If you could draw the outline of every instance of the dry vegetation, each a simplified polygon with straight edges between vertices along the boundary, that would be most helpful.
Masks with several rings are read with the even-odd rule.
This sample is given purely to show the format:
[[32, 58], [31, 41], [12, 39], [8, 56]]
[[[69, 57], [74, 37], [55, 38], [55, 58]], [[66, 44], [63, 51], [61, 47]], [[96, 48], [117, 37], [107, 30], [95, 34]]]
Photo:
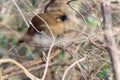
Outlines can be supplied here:
[[[114, 80], [113, 75], [111, 63], [110, 59], [109, 54], [107, 51], [107, 46], [104, 37], [104, 32], [102, 29], [103, 24], [102, 23], [103, 17], [102, 19], [101, 10], [101, 1], [99, 0], [80, 0], [71, 2], [72, 8], [69, 6], [71, 10], [71, 12], [73, 12], [78, 15], [77, 16], [76, 23], [79, 23], [79, 33], [74, 39], [70, 40], [69, 39], [62, 40], [61, 45], [63, 42], [63, 46], [59, 45], [55, 49], [51, 47], [52, 50], [49, 50], [50, 55], [51, 53], [49, 64], [48, 63], [49, 69], [48, 67], [47, 72], [46, 76], [44, 72], [46, 65], [46, 58], [49, 59], [46, 55], [47, 52], [42, 52], [40, 51], [40, 47], [33, 44], [28, 44], [26, 43], [18, 45], [20, 46], [15, 46], [16, 42], [24, 35], [28, 27], [27, 28], [28, 23], [23, 20], [23, 17], [26, 18], [27, 21], [31, 20], [31, 19], [34, 15], [34, 13], [38, 13], [42, 12], [48, 0], [15, 0], [20, 9], [16, 7], [13, 2], [14, 0], [0, 0], [0, 78], [4, 80], [29, 80], [29, 78], [35, 80], [39, 80], [43, 79], [43, 73], [46, 77], [45, 80]], [[112, 26], [113, 24], [112, 30], [115, 40], [119, 49], [120, 39], [120, 7], [120, 2], [114, 1], [115, 2], [111, 2], [112, 16]], [[21, 16], [19, 10], [21, 10], [24, 15], [24, 16]], [[73, 10], [77, 8], [78, 7], [80, 7], [79, 10]], [[67, 42], [69, 43], [65, 44], [65, 40], [69, 41]], [[38, 77], [35, 79], [33, 78]], [[53, 8], [56, 6], [52, 7]]]

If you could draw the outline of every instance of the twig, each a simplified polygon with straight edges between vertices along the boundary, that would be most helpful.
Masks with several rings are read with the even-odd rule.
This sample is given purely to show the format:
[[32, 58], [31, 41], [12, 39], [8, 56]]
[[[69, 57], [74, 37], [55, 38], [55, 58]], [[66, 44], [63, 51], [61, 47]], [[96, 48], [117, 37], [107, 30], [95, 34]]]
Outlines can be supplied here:
[[37, 14], [27, 5], [26, 4], [27, 3], [25, 3], [21, 0], [20, 1], [25, 4], [35, 15], [44, 22], [51, 34], [53, 39], [53, 41], [48, 52], [47, 60], [46, 63], [46, 67], [43, 75], [42, 80], [44, 80], [46, 76], [49, 63], [50, 58], [50, 54], [55, 43], [55, 38], [53, 33], [46, 21], [40, 16]]
[[44, 13], [47, 13], [47, 9], [49, 6], [51, 4], [55, 2], [55, 0], [49, 0], [47, 4], [44, 9]]
[[109, 53], [111, 60], [114, 74], [115, 80], [120, 80], [120, 63], [119, 56], [119, 52], [117, 48], [117, 43], [116, 45], [115, 40], [113, 36], [112, 29], [112, 22], [111, 11], [110, 4], [110, 0], [103, 0], [102, 4], [101, 5], [102, 14], [103, 18], [103, 27], [105, 40], [107, 45], [107, 49]]
[[16, 37], [21, 38], [21, 36], [14, 30], [6, 24], [4, 25], [1, 21], [0, 26], [1, 27], [2, 26], [8, 29], [13, 32], [16, 36]]
[[87, 23], [85, 17], [80, 13], [71, 6], [70, 3], [74, 1], [79, 1], [77, 0], [71, 0], [67, 2], [68, 6], [80, 16], [81, 16], [81, 17], [83, 20], [85, 24], [84, 28], [80, 34], [84, 33], [84, 32], [87, 28]]
[[[23, 70], [17, 70], [19, 71], [15, 71], [5, 75], [3, 75], [3, 79], [7, 79], [13, 76], [23, 74], [24, 73]], [[33, 66], [29, 68], [28, 69], [29, 72], [34, 72], [39, 70], [45, 68], [45, 66], [47, 65], [43, 64], [38, 66]], [[54, 66], [61, 65], [65, 66], [66, 65], [67, 66], [71, 64], [67, 63], [69, 64], [65, 63], [57, 62], [59, 63], [54, 62], [53, 63], [49, 63], [49, 67]]]
[[[44, 61], [40, 58], [38, 59], [27, 62], [21, 64], [25, 67], [30, 67], [38, 64]], [[9, 68], [4, 70], [3, 69], [3, 73], [2, 71], [3, 75], [5, 75], [9, 73], [11, 73], [15, 71], [21, 69], [17, 66], [13, 66]], [[54, 58], [54, 57], [60, 53], [60, 50], [58, 48], [56, 51], [51, 54], [50, 59]]]
[[[7, 79], [13, 76], [22, 74], [23, 72], [24, 74], [23, 70], [20, 70], [12, 72], [9, 74], [7, 74], [3, 76], [3, 79]], [[45, 64], [37, 66], [36, 66], [29, 68], [28, 69], [29, 72], [33, 72], [37, 71], [42, 68], [45, 68]], [[57, 63], [51, 63], [50, 62], [49, 67], [55, 65], [57, 65]]]
[[2, 68], [0, 66], [0, 80], [3, 80], [2, 72]]
[[24, 15], [21, 10], [17, 4], [15, 0], [12, 0], [14, 4], [17, 8], [21, 15], [27, 26], [28, 28], [29, 26], [29, 25]]
[[48, 53], [46, 65], [45, 70], [43, 75], [42, 80], [46, 80], [45, 79], [47, 72], [50, 59], [50, 54], [55, 43], [55, 37], [53, 41], [53, 42], [50, 48]]
[[87, 58], [83, 58], [81, 59], [80, 59], [76, 61], [68, 67], [65, 71], [63, 75], [62, 80], [67, 80], [65, 79], [67, 74], [71, 68], [75, 66], [78, 62], [81, 62], [85, 60]]
[[12, 63], [16, 64], [18, 66], [23, 70], [27, 77], [28, 77], [32, 80], [40, 80], [40, 79], [31, 74], [26, 68], [16, 61], [12, 59], [0, 59], [0, 64], [7, 63], [9, 62]]

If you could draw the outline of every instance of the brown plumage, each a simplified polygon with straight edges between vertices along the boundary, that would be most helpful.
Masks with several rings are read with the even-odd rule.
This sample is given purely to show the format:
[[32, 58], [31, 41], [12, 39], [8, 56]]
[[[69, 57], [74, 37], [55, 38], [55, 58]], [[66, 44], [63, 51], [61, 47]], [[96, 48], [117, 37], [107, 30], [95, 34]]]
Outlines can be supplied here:
[[[31, 24], [27, 31], [25, 35], [24, 34], [23, 38], [22, 38], [17, 42], [19, 43], [32, 41], [38, 44], [43, 44], [45, 43], [46, 45], [51, 43], [52, 39], [51, 37], [52, 37], [50, 32], [48, 28], [42, 20], [38, 17], [39, 16], [44, 19], [45, 21], [48, 25], [53, 33], [55, 37], [62, 36], [60, 35], [64, 34], [64, 23], [66, 19], [67, 21], [67, 17], [64, 13], [60, 12], [56, 11], [58, 12], [54, 12], [42, 14], [38, 14], [38, 16], [35, 16], [33, 17], [31, 21], [33, 25], [33, 27]], [[37, 29], [39, 32], [38, 32], [34, 29]], [[40, 31], [42, 33], [39, 33]], [[48, 40], [48, 44], [47, 42]]]

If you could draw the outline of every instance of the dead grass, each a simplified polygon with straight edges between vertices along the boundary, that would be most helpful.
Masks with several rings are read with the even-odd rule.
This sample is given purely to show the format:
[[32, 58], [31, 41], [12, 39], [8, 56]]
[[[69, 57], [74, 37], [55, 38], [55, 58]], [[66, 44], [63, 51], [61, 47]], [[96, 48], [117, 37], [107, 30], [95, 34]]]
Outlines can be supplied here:
[[[80, 1], [80, 5], [76, 3], [71, 4], [73, 8], [77, 7], [73, 5], [79, 5], [80, 7], [80, 11], [76, 11], [79, 13], [77, 13], [73, 10], [77, 14], [77, 21], [75, 21], [79, 23], [79, 34], [73, 39], [62, 39], [61, 43], [59, 43], [63, 45], [56, 45], [60, 47], [59, 48], [55, 49], [51, 47], [51, 49], [49, 53], [53, 52], [52, 53], [49, 58], [52, 60], [47, 61], [49, 67], [50, 68], [46, 69], [47, 75], [47, 76], [45, 80], [70, 80], [68, 79], [75, 80], [99, 80], [103, 79], [108, 78], [111, 80], [113, 80], [113, 75], [111, 67], [111, 63], [108, 52], [107, 52], [106, 48], [106, 44], [104, 40], [104, 34], [102, 30], [102, 20], [100, 8], [100, 0], [86, 0], [84, 1]], [[14, 61], [21, 65], [29, 72], [33, 75], [40, 79], [43, 77], [44, 70], [46, 66], [44, 60], [41, 59], [40, 56], [43, 53], [40, 53], [40, 48], [30, 44], [22, 44], [18, 46], [8, 53], [7, 51], [15, 46], [14, 44], [21, 38], [27, 29], [27, 23], [23, 18], [23, 17], [27, 20], [31, 20], [31, 17], [32, 19], [34, 13], [30, 10], [31, 9], [36, 13], [42, 12], [43, 8], [46, 3], [44, 0], [36, 0], [36, 3], [32, 5], [31, 1], [35, 1], [33, 0], [22, 0], [24, 3], [18, 0], [16, 0], [17, 4], [22, 12], [23, 16], [22, 17], [18, 10], [13, 4], [12, 0], [5, 0], [1, 1], [0, 2], [0, 59], [1, 68], [0, 71], [0, 75], [1, 79], [5, 79], [9, 80], [11, 78], [18, 80], [22, 80], [27, 79], [25, 78], [29, 76], [23, 76], [25, 72], [20, 69], [21, 67], [18, 65], [13, 65]], [[113, 29], [113, 33], [119, 49], [120, 35], [119, 37], [120, 31], [120, 27], [119, 29], [120, 21], [120, 7], [119, 9], [120, 3], [112, 3], [111, 5], [112, 9]], [[10, 58], [12, 58], [12, 61], [7, 61], [11, 63], [2, 64], [5, 63], [1, 61], [7, 60]], [[67, 44], [63, 41], [68, 41], [68, 43]], [[46, 55], [44, 55], [45, 61], [46, 59]], [[65, 35], [69, 35], [71, 34], [67, 34]], [[28, 7], [24, 6], [29, 6], [29, 8]], [[3, 54], [6, 53], [7, 55]]]

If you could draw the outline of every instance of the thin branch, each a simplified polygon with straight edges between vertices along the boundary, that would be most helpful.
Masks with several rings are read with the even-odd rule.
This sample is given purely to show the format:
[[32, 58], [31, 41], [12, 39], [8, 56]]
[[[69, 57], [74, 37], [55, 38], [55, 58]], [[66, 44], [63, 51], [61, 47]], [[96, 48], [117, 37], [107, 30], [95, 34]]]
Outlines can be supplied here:
[[0, 80], [3, 80], [2, 72], [2, 68], [0, 66]]
[[87, 28], [87, 23], [85, 17], [80, 13], [72, 7], [70, 3], [74, 1], [79, 1], [77, 0], [71, 0], [67, 2], [68, 6], [80, 16], [81, 16], [81, 17], [83, 20], [85, 24], [84, 28], [80, 34], [84, 33], [84, 32]]
[[107, 45], [107, 49], [109, 53], [111, 60], [113, 68], [113, 69], [115, 80], [120, 80], [120, 63], [119, 56], [119, 52], [117, 48], [117, 44], [116, 44], [114, 36], [113, 38], [112, 25], [112, 20], [111, 11], [110, 4], [110, 0], [104, 0], [101, 5], [102, 14], [103, 18], [103, 28], [105, 40]]
[[27, 26], [28, 28], [29, 26], [29, 25], [24, 15], [21, 10], [17, 4], [15, 0], [12, 0], [14, 4], [17, 8], [21, 15]]
[[[40, 58], [38, 59], [27, 62], [21, 64], [25, 67], [30, 67], [38, 64], [44, 61]], [[4, 70], [3, 70], [2, 74], [3, 72], [3, 75], [8, 75], [6, 74], [11, 73], [20, 69], [18, 66], [13, 66], [9, 68]], [[54, 58], [55, 56], [59, 54], [61, 50], [58, 49], [52, 53], [50, 57], [50, 59]]]
[[[13, 76], [19, 75], [24, 73], [24, 71], [22, 70], [17, 70], [19, 71], [15, 71], [10, 73], [3, 76], [3, 79], [7, 79]], [[30, 72], [34, 72], [40, 70], [41, 68], [45, 68], [45, 64], [37, 66], [36, 66], [26, 69]], [[50, 67], [54, 65], [57, 65], [59, 63], [50, 63], [49, 66]]]
[[20, 1], [25, 4], [35, 15], [44, 22], [51, 34], [53, 39], [53, 41], [48, 52], [47, 60], [46, 63], [46, 67], [43, 75], [42, 80], [44, 80], [46, 76], [49, 63], [50, 59], [50, 55], [53, 47], [55, 43], [55, 38], [53, 33], [46, 21], [40, 16], [37, 14], [27, 5], [26, 4], [27, 3], [25, 3], [21, 0]]
[[0, 64], [7, 63], [9, 62], [12, 63], [16, 64], [18, 66], [23, 70], [27, 77], [28, 77], [32, 80], [40, 80], [40, 79], [31, 74], [26, 68], [16, 61], [12, 59], [0, 59]]
[[65, 79], [67, 74], [71, 68], [75, 66], [76, 64], [85, 60], [87, 58], [84, 58], [80, 59], [76, 61], [68, 67], [65, 71], [63, 75], [62, 80], [67, 80]]
[[51, 4], [55, 2], [55, 0], [49, 0], [47, 4], [44, 9], [44, 13], [47, 13], [47, 9], [49, 6]]
[[0, 23], [0, 28], [2, 26], [8, 29], [13, 32], [16, 36], [16, 37], [21, 38], [21, 36], [17, 33], [19, 32], [17, 32], [10, 27], [6, 24], [5, 25], [2, 23]]

